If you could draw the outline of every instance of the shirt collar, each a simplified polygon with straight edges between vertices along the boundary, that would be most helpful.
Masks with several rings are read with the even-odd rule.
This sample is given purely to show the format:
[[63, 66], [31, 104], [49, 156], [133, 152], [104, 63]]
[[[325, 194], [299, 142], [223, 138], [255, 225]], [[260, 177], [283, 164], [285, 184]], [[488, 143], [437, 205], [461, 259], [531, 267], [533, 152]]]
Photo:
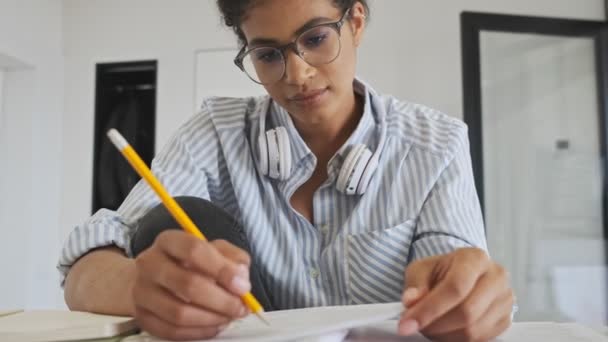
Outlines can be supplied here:
[[[377, 96], [373, 90], [361, 80], [355, 79], [353, 84], [355, 93], [363, 95], [364, 101], [363, 114], [355, 130], [346, 142], [328, 162], [328, 174], [330, 178], [337, 176], [337, 172], [340, 168], [347, 154], [354, 145], [359, 144], [364, 144], [368, 146], [372, 152], [376, 149], [370, 145], [377, 143], [376, 131], [375, 128], [378, 121], [378, 114], [372, 104], [372, 97]], [[297, 130], [289, 113], [276, 102], [272, 100], [271, 111], [271, 115], [272, 121], [275, 126], [282, 126], [286, 128], [289, 136], [293, 165], [295, 168], [304, 158], [314, 158], [312, 152], [302, 138]]]

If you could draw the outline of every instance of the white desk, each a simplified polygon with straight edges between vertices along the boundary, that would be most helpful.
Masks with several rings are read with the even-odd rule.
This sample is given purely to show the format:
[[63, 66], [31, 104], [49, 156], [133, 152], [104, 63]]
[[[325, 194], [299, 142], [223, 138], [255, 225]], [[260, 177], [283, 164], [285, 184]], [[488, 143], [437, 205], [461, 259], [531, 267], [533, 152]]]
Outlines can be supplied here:
[[[574, 323], [529, 322], [516, 322], [512, 326], [506, 333], [496, 340], [496, 342], [535, 342], [539, 341], [564, 342], [603, 342], [608, 341], [608, 327], [598, 327], [592, 328]], [[420, 335], [407, 338], [387, 338], [383, 340], [376, 339], [376, 341], [384, 341], [423, 342], [430, 341]], [[396, 328], [396, 322], [385, 322], [375, 326], [378, 330], [389, 332], [394, 332]], [[307, 340], [305, 342], [322, 341], [318, 339], [314, 340]], [[352, 341], [363, 341], [355, 339]]]
[[[494, 342], [543, 342], [547, 341], [554, 342], [608, 342], [608, 327], [592, 328], [587, 327], [574, 323], [557, 323], [539, 322], [529, 323], [514, 323], [512, 327]], [[388, 321], [370, 326], [379, 333], [369, 338], [356, 337], [352, 339], [345, 339], [347, 333], [345, 332], [319, 337], [314, 337], [298, 340], [294, 342], [363, 342], [367, 341], [382, 342], [430, 342], [427, 339], [420, 335], [409, 337], [400, 337], [395, 335], [397, 321]], [[155, 342], [160, 341], [153, 338], [141, 336], [131, 336], [122, 340], [122, 342]]]

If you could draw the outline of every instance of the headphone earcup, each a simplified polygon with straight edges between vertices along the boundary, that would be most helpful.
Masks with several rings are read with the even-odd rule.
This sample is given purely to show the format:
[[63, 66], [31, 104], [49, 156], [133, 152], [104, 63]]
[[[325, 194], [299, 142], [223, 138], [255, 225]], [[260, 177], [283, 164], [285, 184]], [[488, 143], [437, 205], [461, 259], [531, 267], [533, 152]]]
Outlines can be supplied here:
[[278, 141], [277, 137], [278, 133], [275, 129], [273, 129], [266, 132], [266, 137], [268, 149], [268, 176], [275, 179], [279, 178], [280, 174], [280, 154]]
[[267, 139], [265, 134], [261, 133], [258, 138], [259, 161], [260, 172], [264, 175], [267, 176], [269, 172], [268, 165], [268, 150]]
[[358, 192], [357, 191], [359, 182], [368, 162], [372, 155], [365, 145], [359, 144], [354, 146], [348, 154], [340, 170], [336, 184], [337, 190], [347, 195], [352, 195]]
[[278, 144], [279, 158], [279, 180], [287, 180], [291, 173], [291, 166], [292, 162], [291, 153], [290, 143], [286, 127], [277, 127], [275, 130]]
[[366, 162], [365, 169], [362, 175], [361, 174], [361, 179], [358, 185], [357, 190], [357, 194], [361, 195], [365, 193], [375, 171], [378, 165], [378, 158], [373, 158], [370, 154], [370, 160]]

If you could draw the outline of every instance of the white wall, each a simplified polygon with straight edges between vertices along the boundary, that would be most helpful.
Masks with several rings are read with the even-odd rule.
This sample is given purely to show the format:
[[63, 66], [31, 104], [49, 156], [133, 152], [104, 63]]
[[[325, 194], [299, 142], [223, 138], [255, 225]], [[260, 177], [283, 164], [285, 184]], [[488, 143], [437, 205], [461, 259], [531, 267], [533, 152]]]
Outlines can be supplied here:
[[2, 69], [0, 69], [0, 136], [2, 136], [3, 125], [4, 119], [4, 114], [3, 116], [4, 111], [3, 106], [4, 108], [4, 77], [5, 71]]
[[57, 0], [0, 0], [0, 69], [4, 69], [4, 111], [0, 128], [0, 228], [0, 270], [2, 277], [0, 284], [0, 308], [53, 307], [59, 303], [60, 295], [55, 267], [61, 237], [59, 227], [62, 111], [63, 103], [63, 73], [61, 15], [61, 3]]

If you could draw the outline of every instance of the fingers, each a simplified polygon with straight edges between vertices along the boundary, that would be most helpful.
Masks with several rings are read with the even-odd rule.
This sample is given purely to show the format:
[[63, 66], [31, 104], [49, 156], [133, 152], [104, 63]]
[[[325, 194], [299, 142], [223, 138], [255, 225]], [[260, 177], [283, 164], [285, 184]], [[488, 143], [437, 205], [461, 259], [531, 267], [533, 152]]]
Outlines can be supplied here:
[[405, 274], [406, 288], [417, 288], [424, 287], [429, 288], [431, 285], [431, 280], [435, 266], [439, 263], [440, 257], [436, 256], [428, 258], [413, 262], [406, 267]]
[[438, 320], [430, 324], [425, 330], [434, 334], [442, 334], [471, 326], [481, 320], [482, 316], [492, 314], [491, 307], [496, 300], [505, 297], [510, 291], [508, 287], [507, 276], [506, 271], [501, 267], [494, 267], [491, 271], [481, 276], [481, 277], [468, 297], [460, 304]]
[[[158, 243], [160, 248], [173, 258], [177, 260], [188, 268], [208, 275], [222, 286], [235, 294], [240, 296], [250, 291], [249, 268], [251, 261], [248, 253], [224, 240], [217, 240], [210, 242], [201, 241], [178, 231], [168, 231], [166, 235], [159, 236]], [[174, 274], [172, 276], [182, 280], [181, 284], [186, 292], [190, 292], [189, 288], [199, 288], [194, 284], [189, 284], [190, 280], [196, 282], [196, 279], [183, 279], [188, 276], [184, 274], [177, 274], [176, 270], [169, 268]], [[189, 295], [181, 292], [176, 293], [188, 299]], [[168, 282], [163, 283], [168, 286]]]
[[[153, 246], [141, 254], [136, 260], [136, 266], [139, 282], [144, 287], [151, 287], [150, 283], [165, 289], [183, 302], [217, 314], [231, 318], [240, 318], [247, 312], [239, 296], [251, 290], [247, 266], [234, 263], [219, 253], [215, 246], [207, 242], [201, 241], [183, 232], [177, 231], [168, 231], [160, 234]], [[247, 261], [247, 257], [225, 243], [220, 243], [222, 248], [243, 261]]]
[[425, 330], [421, 332], [432, 340], [441, 342], [446, 341], [464, 341], [468, 342], [487, 341], [494, 339], [507, 329], [511, 324], [510, 312], [512, 307], [513, 297], [510, 292], [493, 303], [486, 313], [484, 313], [478, 321], [460, 329], [443, 333], [436, 333]]
[[215, 240], [210, 243], [223, 255], [223, 256], [231, 260], [235, 263], [250, 266], [251, 264], [251, 259], [248, 253], [245, 251], [224, 240]]
[[242, 264], [236, 267], [236, 272], [229, 268], [225, 268], [220, 271], [216, 280], [221, 286], [227, 289], [236, 295], [241, 296], [250, 291], [251, 291], [251, 285], [249, 275], [249, 270], [246, 266]]
[[208, 248], [212, 245], [207, 241], [201, 240], [185, 232], [176, 230], [169, 230], [160, 234], [155, 241], [154, 245], [167, 255], [181, 264], [186, 264], [191, 269], [208, 275], [215, 279], [222, 268], [231, 264], [235, 268], [237, 264], [226, 258], [215, 248]]
[[510, 317], [505, 317], [498, 321], [497, 323], [489, 325], [480, 325], [481, 329], [485, 329], [486, 333], [480, 335], [479, 341], [488, 341], [494, 339], [499, 336], [505, 331], [512, 325], [512, 321]]
[[137, 257], [135, 262], [136, 276], [133, 291], [135, 314], [143, 329], [157, 336], [177, 340], [189, 340], [213, 337], [220, 331], [221, 327], [238, 318], [243, 317], [249, 313], [239, 296], [252, 290], [249, 278], [249, 257], [247, 253], [224, 241], [208, 242], [200, 240], [183, 232], [175, 230], [164, 232], [158, 236], [153, 245]]
[[[226, 316], [236, 318], [241, 317], [245, 309], [237, 291], [230, 293], [227, 289], [234, 289], [233, 285], [235, 282], [241, 284], [248, 291], [250, 288], [249, 280], [240, 276], [232, 276], [233, 273], [226, 270], [220, 272], [224, 284], [218, 282], [212, 278], [205, 276], [182, 267], [167, 258], [164, 265], [159, 265], [157, 273], [152, 275], [158, 284], [186, 302], [217, 313]], [[243, 288], [237, 289], [242, 292]], [[235, 277], [238, 281], [234, 281]]]
[[463, 254], [460, 258], [456, 255], [451, 259], [445, 258], [445, 262], [450, 264], [444, 277], [438, 280], [437, 284], [428, 294], [412, 307], [405, 312], [403, 319], [405, 321], [409, 320], [417, 323], [419, 330], [424, 328], [439, 318], [447, 313], [467, 298], [482, 274], [486, 272], [487, 268], [487, 255], [484, 251], [476, 252], [469, 250], [467, 254]]
[[156, 315], [160, 319], [175, 326], [195, 328], [210, 327], [216, 327], [230, 323], [230, 318], [219, 314], [202, 309], [193, 305], [181, 302], [167, 291], [159, 287], [149, 286], [141, 286], [133, 293], [134, 299], [138, 307]]
[[215, 327], [186, 327], [172, 324], [160, 318], [150, 311], [140, 307], [136, 308], [136, 320], [138, 323], [139, 327], [153, 335], [167, 340], [181, 341], [207, 339], [214, 337], [226, 327], [226, 325]]
[[478, 320], [464, 323], [458, 318], [443, 318], [438, 321], [441, 325], [445, 326], [449, 319], [457, 320], [459, 324], [453, 324], [454, 329], [450, 330], [441, 330], [433, 324], [422, 331], [424, 335], [433, 337], [442, 336], [462, 336], [467, 337], [466, 341], [484, 340], [495, 337], [505, 329], [499, 323], [505, 319], [511, 322], [511, 313], [513, 302], [513, 294], [510, 291], [497, 298], [487, 309], [483, 311]]

